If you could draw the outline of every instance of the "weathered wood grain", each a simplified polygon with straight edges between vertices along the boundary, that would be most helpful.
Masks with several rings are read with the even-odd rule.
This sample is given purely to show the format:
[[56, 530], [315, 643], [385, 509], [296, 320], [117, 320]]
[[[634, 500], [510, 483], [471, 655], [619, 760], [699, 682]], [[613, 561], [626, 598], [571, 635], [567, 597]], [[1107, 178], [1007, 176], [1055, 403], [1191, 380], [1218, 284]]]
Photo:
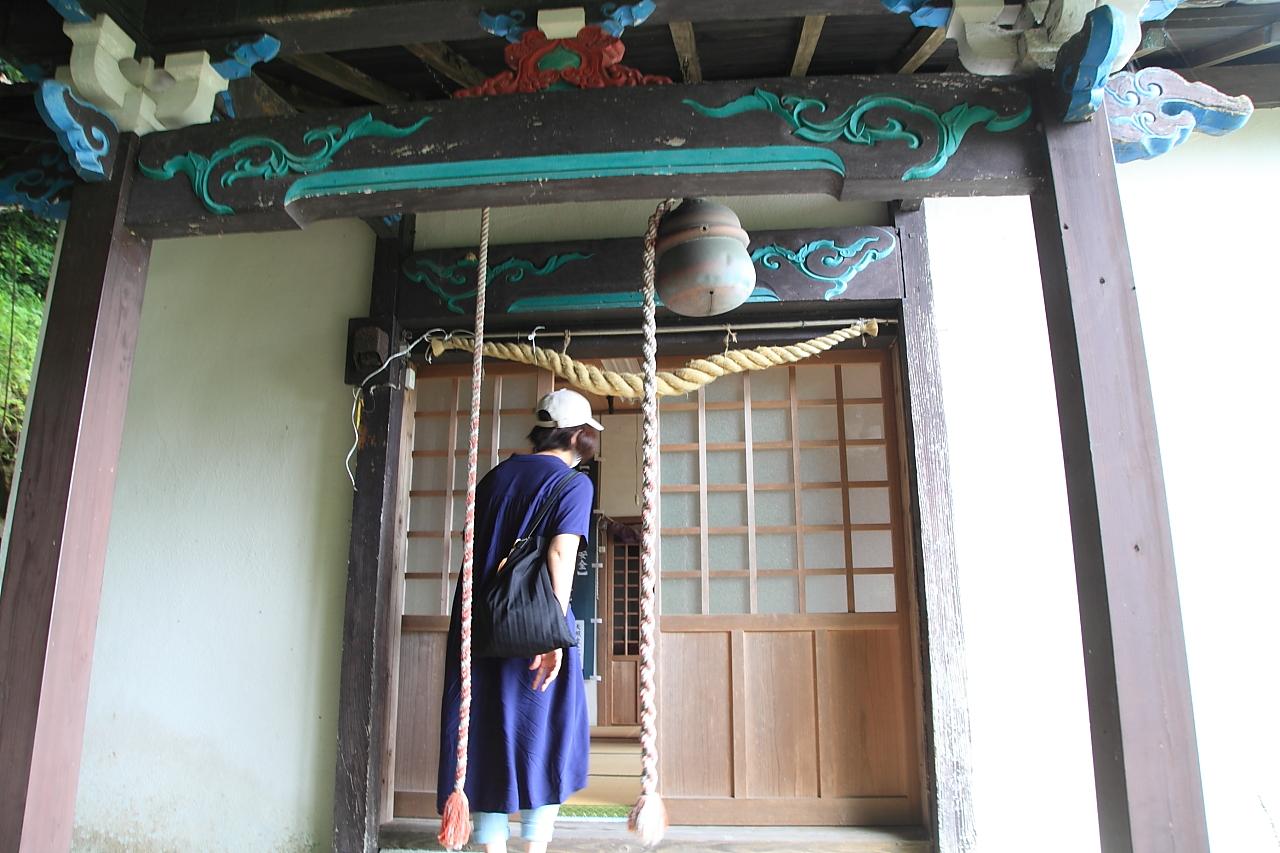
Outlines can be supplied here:
[[[335, 777], [333, 850], [337, 853], [376, 853], [384, 782], [385, 728], [389, 721], [388, 694], [393, 672], [390, 646], [393, 633], [392, 582], [396, 574], [397, 507], [401, 505], [401, 442], [406, 430], [404, 420], [413, 421], [414, 406], [405, 406], [404, 360], [398, 360], [374, 381], [366, 399], [355, 461], [356, 490], [353, 499], [339, 692], [337, 751]], [[370, 313], [374, 318], [394, 316], [394, 272], [412, 238], [412, 218], [408, 218], [402, 236], [377, 241]]]
[[[162, 181], [144, 176], [134, 183], [127, 222], [143, 234], [166, 235], [285, 229], [322, 218], [375, 216], [420, 210], [642, 197], [812, 192], [862, 200], [928, 196], [1026, 193], [1039, 185], [1043, 157], [1034, 120], [998, 133], [973, 125], [933, 176], [904, 178], [959, 138], [955, 133], [941, 133], [933, 121], [891, 99], [863, 115], [859, 128], [882, 127], [893, 118], [920, 136], [918, 148], [894, 137], [869, 146], [838, 138], [817, 143], [795, 135], [788, 118], [763, 108], [721, 117], [701, 114], [691, 103], [718, 109], [758, 90], [820, 100], [828, 109], [806, 117], [827, 122], [867, 97], [901, 99], [942, 115], [964, 103], [1006, 118], [1023, 116], [1030, 103], [1022, 84], [960, 74], [766, 80], [529, 94], [432, 102], [396, 107], [216, 123], [149, 135], [143, 140], [139, 161], [152, 170], [193, 154], [206, 159], [235, 145], [250, 146], [215, 161], [207, 185], [212, 208], [202, 202], [183, 173]], [[367, 115], [405, 130], [428, 120], [409, 135], [392, 138], [363, 135], [338, 146], [324, 163], [268, 179], [242, 174], [227, 185], [222, 178], [244, 158], [256, 163], [267, 156], [266, 139], [300, 155], [313, 154], [321, 143], [303, 136], [318, 127], [334, 128], [335, 136]], [[217, 213], [220, 203], [236, 213]]]
[[1053, 182], [1032, 201], [1061, 431], [1074, 550], [1101, 840], [1104, 853], [1150, 853], [1173, 850], [1195, 853], [1209, 849], [1170, 528], [1146, 356], [1107, 123], [1098, 119], [1067, 125], [1046, 119], [1045, 138]]
[[0, 821], [0, 849], [16, 851], [62, 851], [70, 847], [95, 634], [118, 460], [150, 247], [122, 225], [137, 139], [123, 135], [110, 181], [78, 185], [74, 191], [48, 310], [48, 323], [24, 435], [25, 452], [17, 483], [0, 598]]
[[903, 425], [907, 439], [911, 504], [916, 517], [913, 546], [919, 590], [920, 619], [927, 653], [924, 680], [926, 767], [931, 799], [930, 810], [938, 853], [966, 853], [977, 849], [972, 797], [971, 741], [963, 622], [960, 604], [947, 438], [924, 210], [906, 211], [899, 208], [895, 211], [906, 291], [902, 306], [902, 372], [908, 401]]

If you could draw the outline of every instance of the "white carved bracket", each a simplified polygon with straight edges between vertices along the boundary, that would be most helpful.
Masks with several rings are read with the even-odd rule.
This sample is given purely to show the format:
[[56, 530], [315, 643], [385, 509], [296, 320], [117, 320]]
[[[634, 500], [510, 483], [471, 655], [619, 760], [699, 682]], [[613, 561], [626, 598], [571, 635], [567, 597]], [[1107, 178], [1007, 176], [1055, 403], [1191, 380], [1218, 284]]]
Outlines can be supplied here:
[[151, 57], [135, 58], [136, 45], [109, 16], [102, 14], [87, 23], [64, 22], [64, 31], [73, 43], [70, 65], [58, 67], [55, 79], [71, 86], [78, 96], [109, 114], [122, 131], [144, 135], [153, 131], [175, 129], [209, 121], [216, 96], [227, 89], [228, 81], [213, 68], [207, 51], [194, 51], [171, 54], [165, 58], [163, 69], [157, 68]]
[[[1053, 68], [1060, 48], [1081, 30], [1086, 15], [1096, 7], [1104, 4], [1098, 0], [1027, 0], [1020, 6], [1007, 6], [1000, 0], [954, 0], [947, 36], [956, 40], [960, 59], [966, 70], [980, 75], [1003, 75]], [[1141, 39], [1141, 13], [1149, 0], [1109, 0], [1124, 31], [1113, 71], [1121, 69], [1136, 49]]]

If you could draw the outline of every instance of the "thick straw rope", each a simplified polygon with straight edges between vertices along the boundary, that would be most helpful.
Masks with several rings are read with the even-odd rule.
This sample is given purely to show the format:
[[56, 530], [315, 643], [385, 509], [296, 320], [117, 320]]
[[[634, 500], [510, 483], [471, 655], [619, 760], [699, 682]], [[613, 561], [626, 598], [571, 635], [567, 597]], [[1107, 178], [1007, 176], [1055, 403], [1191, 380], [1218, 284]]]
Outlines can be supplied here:
[[[641, 792], [629, 818], [629, 826], [647, 847], [660, 842], [667, 828], [667, 815], [658, 790], [657, 712], [657, 691], [655, 686], [657, 545], [658, 387], [656, 352], [655, 250], [657, 230], [662, 217], [678, 203], [674, 198], [659, 203], [649, 220], [644, 243], [643, 337], [642, 414], [642, 538], [641, 563], [639, 696], [640, 702]], [[621, 396], [635, 396], [617, 392]]]
[[468, 840], [470, 833], [469, 805], [465, 793], [468, 755], [471, 700], [471, 658], [475, 509], [478, 468], [478, 450], [483, 371], [485, 304], [488, 267], [489, 227], [489, 207], [481, 212], [481, 232], [478, 265], [474, 341], [480, 345], [473, 347], [470, 420], [468, 438], [467, 477], [461, 582], [461, 654], [460, 669], [461, 685], [456, 759], [455, 789], [447, 801], [438, 839], [446, 849], [460, 849]]
[[[656, 373], [657, 396], [678, 396], [692, 392], [722, 376], [797, 362], [831, 349], [841, 343], [862, 336], [877, 336], [878, 320], [866, 319], [811, 339], [784, 346], [766, 346], [734, 350], [690, 361], [685, 367]], [[486, 356], [535, 366], [552, 372], [563, 380], [588, 393], [632, 399], [644, 397], [643, 374], [615, 372], [579, 362], [564, 353], [522, 343], [488, 342], [481, 345]], [[468, 335], [431, 337], [427, 342], [436, 357], [448, 350], [474, 351], [475, 339]]]

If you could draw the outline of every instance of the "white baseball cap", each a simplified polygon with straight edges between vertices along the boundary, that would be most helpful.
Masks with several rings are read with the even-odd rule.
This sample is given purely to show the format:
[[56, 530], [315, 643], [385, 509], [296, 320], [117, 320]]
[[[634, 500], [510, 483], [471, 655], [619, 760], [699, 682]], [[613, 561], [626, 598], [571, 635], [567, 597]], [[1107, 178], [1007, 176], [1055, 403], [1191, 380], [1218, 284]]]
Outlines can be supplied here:
[[[588, 425], [598, 430], [604, 430], [603, 425], [593, 418], [589, 401], [582, 394], [567, 388], [562, 388], [543, 396], [539, 401], [535, 411], [535, 425], [539, 427], [568, 428]], [[546, 418], [541, 417], [545, 413]]]

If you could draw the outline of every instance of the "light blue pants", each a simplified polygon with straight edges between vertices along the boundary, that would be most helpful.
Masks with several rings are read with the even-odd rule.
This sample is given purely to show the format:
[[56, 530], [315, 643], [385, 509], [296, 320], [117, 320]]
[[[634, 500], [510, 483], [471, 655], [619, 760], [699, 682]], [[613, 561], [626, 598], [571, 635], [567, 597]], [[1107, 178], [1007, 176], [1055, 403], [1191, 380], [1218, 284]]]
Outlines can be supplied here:
[[[559, 804], [549, 804], [534, 809], [520, 810], [521, 835], [526, 841], [537, 842], [550, 842], [559, 808]], [[471, 812], [474, 823], [473, 842], [480, 844], [485, 844], [507, 840], [510, 836], [509, 822], [507, 813]]]

